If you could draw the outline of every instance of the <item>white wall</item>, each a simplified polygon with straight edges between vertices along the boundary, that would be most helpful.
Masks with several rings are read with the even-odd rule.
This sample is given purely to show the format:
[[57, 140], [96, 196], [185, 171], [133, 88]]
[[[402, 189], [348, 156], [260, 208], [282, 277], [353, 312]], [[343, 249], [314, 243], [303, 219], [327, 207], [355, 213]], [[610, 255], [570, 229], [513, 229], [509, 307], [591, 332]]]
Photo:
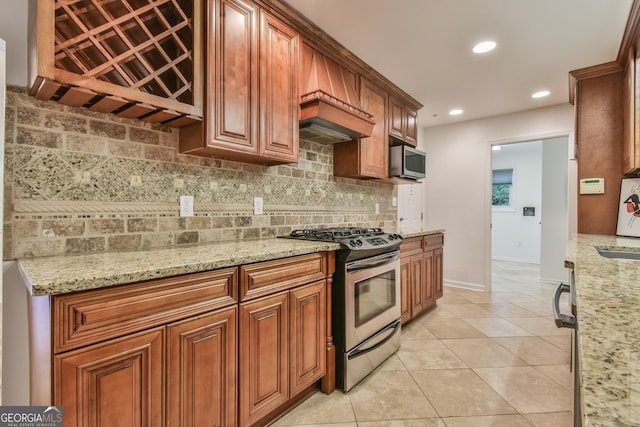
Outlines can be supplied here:
[[7, 64], [6, 75], [6, 84], [24, 87], [27, 87], [27, 17], [28, 1], [20, 0], [0, 0], [0, 29], [0, 38], [4, 39], [6, 43]]
[[442, 228], [446, 229], [445, 240], [444, 279], [447, 284], [481, 290], [490, 290], [490, 265], [491, 237], [490, 230], [491, 208], [491, 143], [533, 140], [568, 134], [573, 131], [573, 108], [569, 103], [528, 111], [448, 125], [421, 129], [427, 158], [427, 169], [429, 178], [424, 186], [425, 228]]
[[[541, 170], [542, 172], [543, 145], [542, 141], [531, 141], [522, 143], [503, 145], [501, 151], [492, 151], [492, 169], [513, 169], [512, 200], [512, 209], [493, 208], [491, 225], [492, 239], [492, 259], [536, 263], [540, 263], [540, 228], [542, 188]], [[523, 216], [523, 210], [525, 206], [535, 208], [535, 216]]]

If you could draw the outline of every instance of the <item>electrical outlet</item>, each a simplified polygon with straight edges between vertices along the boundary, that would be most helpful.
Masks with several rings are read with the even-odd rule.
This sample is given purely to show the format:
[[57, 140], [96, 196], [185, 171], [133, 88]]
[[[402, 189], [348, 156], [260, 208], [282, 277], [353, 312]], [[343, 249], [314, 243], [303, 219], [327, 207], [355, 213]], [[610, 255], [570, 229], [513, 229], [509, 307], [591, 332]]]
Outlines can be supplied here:
[[187, 195], [180, 195], [180, 217], [190, 217], [194, 216], [194, 203], [193, 196]]
[[392, 199], [392, 207], [397, 207], [398, 200], [397, 197], [393, 196]]
[[261, 197], [254, 197], [254, 214], [257, 215], [262, 215], [263, 213], [263, 198]]
[[379, 214], [380, 212], [380, 207], [379, 203], [376, 203], [375, 206], [375, 214]]

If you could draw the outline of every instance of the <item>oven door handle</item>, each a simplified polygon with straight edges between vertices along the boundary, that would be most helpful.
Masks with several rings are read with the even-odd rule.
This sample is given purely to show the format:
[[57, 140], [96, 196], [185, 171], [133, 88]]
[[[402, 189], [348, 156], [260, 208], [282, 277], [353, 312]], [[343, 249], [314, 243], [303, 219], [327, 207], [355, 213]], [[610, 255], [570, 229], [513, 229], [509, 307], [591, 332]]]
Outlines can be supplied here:
[[385, 258], [381, 260], [376, 260], [376, 262], [369, 262], [359, 263], [352, 265], [348, 265], [346, 269], [348, 273], [349, 272], [361, 271], [366, 269], [373, 268], [385, 265], [389, 263], [401, 259], [397, 253], [393, 255]]
[[570, 287], [564, 283], [560, 283], [557, 287], [554, 292], [553, 301], [553, 308], [555, 323], [558, 328], [571, 328], [575, 329], [576, 325], [576, 317], [571, 316], [563, 314], [561, 314], [559, 304], [560, 306], [560, 298], [562, 293], [566, 293], [570, 292]]
[[[398, 319], [385, 327], [372, 336], [366, 341], [359, 345], [355, 347], [350, 351], [347, 356], [349, 360], [358, 357], [376, 349], [380, 347], [393, 338], [396, 333], [400, 331], [401, 321]], [[391, 331], [389, 335], [382, 340], [378, 342], [370, 347], [364, 347], [367, 343], [367, 342], [388, 332]]]

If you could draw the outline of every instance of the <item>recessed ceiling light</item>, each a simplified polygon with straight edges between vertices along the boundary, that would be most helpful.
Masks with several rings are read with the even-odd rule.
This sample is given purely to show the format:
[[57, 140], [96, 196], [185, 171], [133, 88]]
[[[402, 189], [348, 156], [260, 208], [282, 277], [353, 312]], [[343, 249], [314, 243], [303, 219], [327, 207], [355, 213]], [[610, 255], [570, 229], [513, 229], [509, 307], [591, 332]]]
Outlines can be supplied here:
[[501, 149], [502, 148], [498, 145], [493, 145], [492, 147], [492, 151], [500, 151]]
[[453, 115], [453, 116], [462, 114], [463, 112], [463, 110], [461, 109], [453, 109], [449, 111], [449, 115]]
[[496, 47], [496, 42], [492, 41], [484, 41], [477, 44], [473, 47], [473, 52], [479, 54], [488, 52], [492, 50]]
[[548, 96], [550, 93], [550, 91], [546, 90], [542, 90], [544, 91], [539, 91], [532, 94], [531, 97], [534, 98], [542, 98]]

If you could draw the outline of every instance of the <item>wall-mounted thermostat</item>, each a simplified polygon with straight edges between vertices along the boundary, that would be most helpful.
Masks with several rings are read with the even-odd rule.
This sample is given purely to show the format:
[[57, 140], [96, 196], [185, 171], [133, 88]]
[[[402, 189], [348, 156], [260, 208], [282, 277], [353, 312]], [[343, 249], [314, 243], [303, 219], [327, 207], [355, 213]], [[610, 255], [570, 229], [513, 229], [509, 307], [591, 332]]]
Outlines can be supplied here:
[[580, 180], [580, 194], [604, 194], [604, 178], [586, 178]]

